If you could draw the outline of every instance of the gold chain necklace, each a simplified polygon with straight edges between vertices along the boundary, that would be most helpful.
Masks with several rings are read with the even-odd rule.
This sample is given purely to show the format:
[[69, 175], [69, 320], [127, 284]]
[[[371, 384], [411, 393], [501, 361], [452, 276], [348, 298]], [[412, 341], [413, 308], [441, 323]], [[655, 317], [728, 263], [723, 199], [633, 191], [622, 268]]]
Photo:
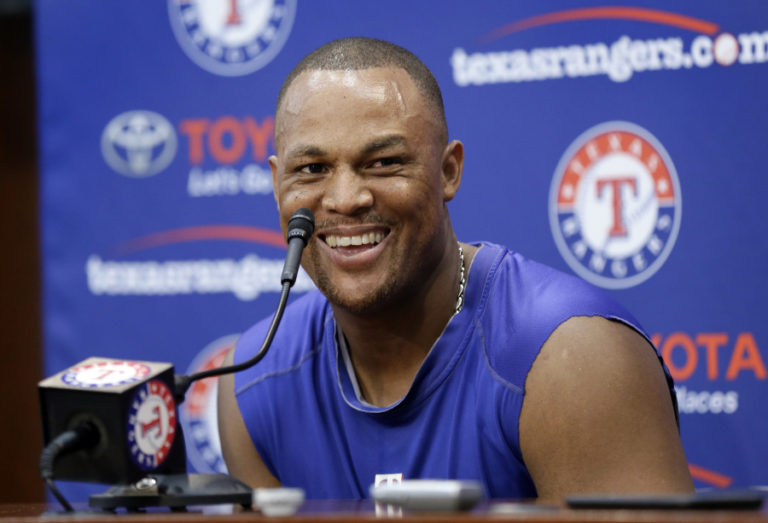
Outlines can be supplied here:
[[462, 310], [464, 304], [465, 288], [466, 281], [465, 276], [465, 260], [463, 250], [461, 244], [457, 242], [460, 261], [459, 283], [459, 287], [455, 311], [454, 315], [458, 313]]

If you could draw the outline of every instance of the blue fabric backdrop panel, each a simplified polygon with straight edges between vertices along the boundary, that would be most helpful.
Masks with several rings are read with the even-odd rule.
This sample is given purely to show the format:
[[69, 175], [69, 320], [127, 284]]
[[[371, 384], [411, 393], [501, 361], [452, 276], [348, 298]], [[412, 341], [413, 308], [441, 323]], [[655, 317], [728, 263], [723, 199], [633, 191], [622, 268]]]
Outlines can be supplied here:
[[[465, 142], [466, 160], [461, 192], [450, 205], [454, 225], [461, 240], [492, 240], [603, 287], [636, 314], [655, 341], [677, 382], [683, 442], [698, 488], [768, 483], [766, 355], [768, 344], [763, 297], [767, 296], [764, 183], [768, 104], [762, 88], [768, 84], [768, 5], [755, 2], [597, 2], [393, 1], [388, 2], [268, 0], [137, 0], [130, 2], [94, 0], [40, 0], [35, 7], [38, 60], [45, 358], [47, 376], [93, 355], [172, 362], [180, 373], [215, 365], [244, 329], [273, 310], [277, 300], [284, 245], [280, 234], [267, 159], [273, 152], [274, 102], [283, 78], [301, 57], [328, 40], [346, 36], [382, 37], [412, 50], [432, 69], [443, 89], [451, 137]], [[191, 471], [224, 470], [215, 428], [214, 385], [196, 386], [182, 409]], [[103, 488], [75, 484], [64, 489], [75, 500]], [[303, 293], [313, 286], [302, 274], [294, 292]]]

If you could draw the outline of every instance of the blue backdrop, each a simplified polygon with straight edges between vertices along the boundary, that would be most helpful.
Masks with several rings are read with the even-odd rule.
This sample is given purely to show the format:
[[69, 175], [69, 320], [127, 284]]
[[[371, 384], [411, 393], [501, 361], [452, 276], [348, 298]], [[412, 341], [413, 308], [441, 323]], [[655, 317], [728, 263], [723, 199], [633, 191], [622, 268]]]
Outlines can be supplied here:
[[[698, 488], [768, 484], [766, 377], [765, 266], [768, 244], [760, 231], [768, 216], [764, 203], [768, 105], [768, 4], [743, 0], [690, 2], [480, 1], [224, 0], [39, 0], [36, 4], [44, 287], [45, 371], [48, 376], [91, 355], [172, 362], [181, 372], [212, 365], [249, 325], [274, 310], [283, 251], [266, 157], [273, 152], [272, 131], [275, 97], [284, 76], [303, 55], [332, 38], [360, 35], [388, 39], [413, 51], [432, 69], [443, 89], [451, 137], [463, 140], [467, 155], [462, 190], [450, 206], [457, 233], [462, 241], [491, 240], [600, 285], [636, 314], [661, 350], [677, 382], [683, 442]], [[190, 462], [197, 471], [222, 470], [211, 402], [215, 387], [203, 382], [193, 388], [182, 410]], [[73, 484], [66, 492], [76, 499], [89, 490]], [[302, 277], [294, 292], [305, 292], [312, 284]]]

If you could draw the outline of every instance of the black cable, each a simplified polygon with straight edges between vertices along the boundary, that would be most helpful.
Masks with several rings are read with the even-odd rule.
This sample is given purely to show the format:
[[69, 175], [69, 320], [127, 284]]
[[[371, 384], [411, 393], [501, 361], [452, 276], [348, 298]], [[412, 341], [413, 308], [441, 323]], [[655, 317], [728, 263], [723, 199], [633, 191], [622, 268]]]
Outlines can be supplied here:
[[46, 478], [45, 482], [51, 492], [58, 501], [62, 506], [66, 512], [74, 512], [73, 508], [56, 486], [52, 478]]
[[97, 428], [91, 422], [82, 422], [74, 428], [61, 433], [48, 444], [41, 453], [40, 464], [41, 476], [52, 493], [67, 512], [74, 512], [73, 508], [57, 488], [53, 481], [54, 462], [62, 455], [82, 449], [91, 448], [97, 444], [100, 436]]
[[186, 392], [191, 384], [195, 381], [206, 378], [231, 373], [238, 372], [254, 365], [260, 361], [266, 354], [271, 344], [284, 311], [293, 282], [283, 282], [279, 303], [264, 341], [260, 349], [253, 357], [246, 361], [238, 364], [206, 370], [192, 375], [175, 375], [175, 397], [178, 404], [182, 403]]

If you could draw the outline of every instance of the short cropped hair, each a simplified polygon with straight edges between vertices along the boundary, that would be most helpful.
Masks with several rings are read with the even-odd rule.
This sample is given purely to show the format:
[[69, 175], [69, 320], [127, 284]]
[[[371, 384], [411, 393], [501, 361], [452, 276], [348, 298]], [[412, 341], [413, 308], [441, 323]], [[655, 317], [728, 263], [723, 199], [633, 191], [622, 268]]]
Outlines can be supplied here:
[[427, 66], [411, 52], [402, 47], [386, 41], [363, 37], [350, 37], [329, 42], [318, 48], [303, 58], [293, 69], [285, 79], [279, 93], [276, 106], [278, 111], [289, 88], [295, 79], [304, 71], [328, 70], [332, 71], [351, 70], [360, 70], [379, 67], [392, 67], [404, 69], [412, 80], [420, 93], [434, 110], [442, 129], [441, 133], [446, 141], [448, 136], [443, 100], [440, 88], [434, 76]]

